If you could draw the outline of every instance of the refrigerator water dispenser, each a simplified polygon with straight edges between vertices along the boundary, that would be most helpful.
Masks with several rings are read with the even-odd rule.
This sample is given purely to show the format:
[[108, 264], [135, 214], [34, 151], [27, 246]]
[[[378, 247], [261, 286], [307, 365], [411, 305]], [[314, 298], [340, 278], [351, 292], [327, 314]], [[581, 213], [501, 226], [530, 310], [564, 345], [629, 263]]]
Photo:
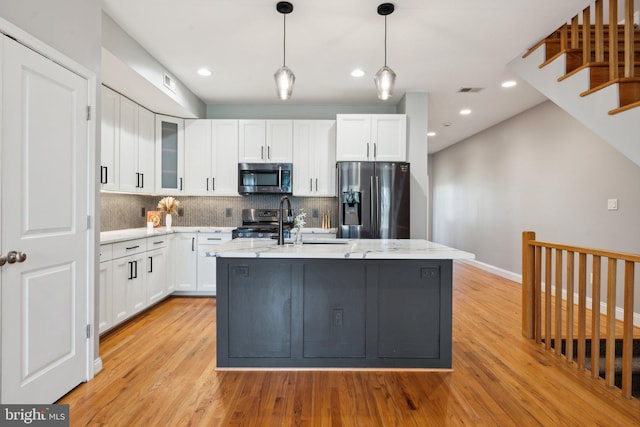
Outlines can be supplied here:
[[343, 221], [343, 225], [361, 225], [361, 215], [360, 192], [351, 190], [342, 193], [342, 202], [343, 216], [342, 214]]

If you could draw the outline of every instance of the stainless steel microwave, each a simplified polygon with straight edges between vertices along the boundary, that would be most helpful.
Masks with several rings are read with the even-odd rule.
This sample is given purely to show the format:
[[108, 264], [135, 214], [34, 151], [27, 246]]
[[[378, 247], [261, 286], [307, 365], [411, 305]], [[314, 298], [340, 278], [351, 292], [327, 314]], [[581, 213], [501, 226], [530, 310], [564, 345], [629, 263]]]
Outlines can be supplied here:
[[238, 192], [245, 195], [252, 194], [292, 194], [292, 163], [238, 163]]

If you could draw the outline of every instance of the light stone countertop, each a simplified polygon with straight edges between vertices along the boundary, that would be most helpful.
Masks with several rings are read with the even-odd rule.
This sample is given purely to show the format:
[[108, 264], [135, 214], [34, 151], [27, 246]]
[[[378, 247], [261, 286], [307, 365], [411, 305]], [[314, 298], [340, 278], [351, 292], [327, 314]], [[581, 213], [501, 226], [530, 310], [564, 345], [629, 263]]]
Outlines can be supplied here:
[[343, 258], [354, 259], [474, 259], [476, 255], [421, 239], [404, 239], [392, 240], [370, 239], [333, 239], [307, 238], [303, 236], [303, 245], [296, 245], [289, 243], [279, 246], [276, 241], [271, 239], [236, 239], [217, 246], [215, 251], [207, 252], [207, 256], [227, 258], [294, 258], [339, 259]]
[[[197, 232], [206, 233], [229, 232], [238, 227], [218, 227], [198, 226], [194, 227], [178, 226], [174, 226], [168, 233], [165, 227], [155, 228], [151, 233], [147, 232], [146, 227], [100, 232], [100, 244], [106, 244], [148, 237], [165, 235], [171, 233], [192, 233]], [[326, 235], [331, 234], [335, 235], [338, 229], [334, 228], [330, 229], [314, 228], [303, 228], [303, 235], [310, 234]]]

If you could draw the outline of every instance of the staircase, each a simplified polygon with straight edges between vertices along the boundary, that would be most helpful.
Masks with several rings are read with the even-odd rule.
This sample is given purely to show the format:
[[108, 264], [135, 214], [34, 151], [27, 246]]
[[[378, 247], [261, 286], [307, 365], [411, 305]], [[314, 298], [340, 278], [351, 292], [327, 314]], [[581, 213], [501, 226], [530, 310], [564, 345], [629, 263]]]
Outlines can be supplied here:
[[[636, 398], [640, 398], [640, 339], [633, 339], [632, 384], [631, 395]], [[622, 359], [623, 339], [615, 339], [615, 370], [614, 385], [620, 389], [622, 386]], [[599, 351], [600, 356], [599, 363], [599, 377], [605, 379], [605, 369], [606, 339], [601, 339]], [[585, 349], [585, 360], [587, 368], [591, 366], [591, 354], [592, 340], [587, 338]], [[578, 360], [578, 340], [573, 339], [573, 360]], [[567, 340], [563, 338], [560, 343], [562, 354], [566, 354]], [[551, 347], [555, 348], [555, 339], [551, 338]]]
[[624, 0], [623, 24], [619, 24], [616, 0], [608, 1], [608, 15], [604, 14], [606, 0], [597, 0], [594, 4], [555, 31], [524, 54], [510, 62], [509, 66], [514, 72], [627, 157], [640, 166], [640, 79], [640, 31], [633, 21], [634, 13], [632, 0]]

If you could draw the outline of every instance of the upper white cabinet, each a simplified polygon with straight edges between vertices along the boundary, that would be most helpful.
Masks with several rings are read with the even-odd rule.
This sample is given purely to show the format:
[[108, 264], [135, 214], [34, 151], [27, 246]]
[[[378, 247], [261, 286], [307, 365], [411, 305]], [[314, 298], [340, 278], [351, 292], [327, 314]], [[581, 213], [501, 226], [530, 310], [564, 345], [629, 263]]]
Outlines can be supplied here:
[[185, 120], [185, 193], [189, 195], [238, 195], [237, 175], [238, 171], [237, 165], [238, 161], [238, 120]]
[[120, 191], [153, 193], [155, 189], [155, 114], [125, 97], [120, 98], [120, 127], [119, 150], [119, 187]]
[[239, 120], [238, 157], [238, 161], [244, 163], [291, 163], [293, 159], [293, 120]]
[[295, 120], [293, 124], [294, 143], [293, 156], [293, 171], [294, 175], [293, 186], [293, 195], [298, 196], [313, 196], [330, 197], [335, 196], [336, 129], [336, 120]]
[[156, 192], [166, 194], [182, 194], [184, 191], [184, 119], [161, 115], [156, 115], [155, 125], [156, 147]]
[[400, 114], [376, 114], [372, 115], [352, 114], [338, 114], [337, 118], [336, 161], [406, 161], [406, 115]]
[[106, 87], [102, 86], [101, 113], [101, 143], [100, 178], [101, 190], [113, 191], [119, 189], [118, 177], [119, 173], [118, 169], [119, 157], [120, 100], [121, 96], [117, 93]]

